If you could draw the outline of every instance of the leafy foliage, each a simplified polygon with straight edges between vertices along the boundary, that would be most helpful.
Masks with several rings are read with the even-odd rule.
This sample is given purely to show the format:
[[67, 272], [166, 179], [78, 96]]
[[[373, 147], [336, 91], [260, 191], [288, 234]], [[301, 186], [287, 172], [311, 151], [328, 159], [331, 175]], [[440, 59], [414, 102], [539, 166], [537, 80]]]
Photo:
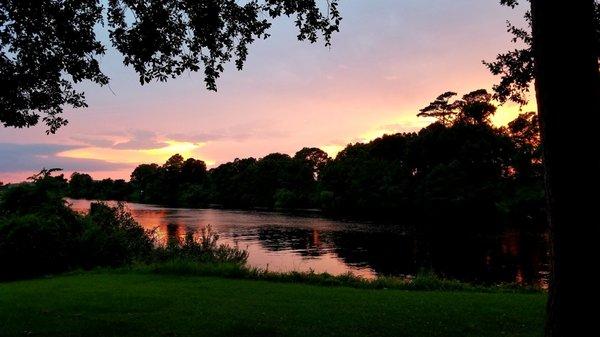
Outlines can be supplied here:
[[449, 100], [453, 97], [457, 95], [455, 92], [447, 92], [440, 95], [432, 102], [426, 107], [420, 110], [420, 113], [416, 116], [423, 117], [431, 117], [436, 118], [437, 121], [444, 125], [449, 125], [457, 112], [458, 106], [456, 103], [450, 103]]
[[31, 182], [9, 187], [4, 191], [0, 200], [0, 258], [2, 265], [0, 272], [0, 279], [36, 276], [80, 268], [91, 268], [99, 266], [119, 266], [147, 256], [153, 248], [153, 240], [143, 228], [133, 220], [121, 205], [110, 207], [104, 204], [93, 204], [89, 214], [85, 215], [74, 212], [64, 201], [65, 182], [63, 176], [54, 177], [50, 175], [49, 170], [45, 170]]
[[240, 3], [234, 0], [205, 0], [201, 1], [183, 0], [108, 0], [107, 15], [103, 15], [103, 2], [96, 0], [71, 1], [67, 0], [42, 0], [38, 1], [2, 0], [0, 4], [0, 85], [3, 89], [0, 98], [0, 122], [9, 127], [32, 127], [41, 120], [48, 126], [47, 133], [54, 133], [68, 121], [61, 116], [64, 106], [79, 108], [87, 106], [84, 93], [75, 88], [76, 84], [86, 80], [101, 85], [109, 84], [109, 78], [100, 70], [99, 59], [106, 51], [106, 47], [96, 36], [95, 28], [107, 26], [111, 43], [124, 57], [124, 64], [132, 67], [138, 73], [141, 85], [154, 80], [163, 81], [176, 77], [187, 71], [197, 72], [203, 68], [206, 85], [209, 90], [217, 90], [216, 82], [228, 62], [233, 60], [240, 71], [248, 55], [248, 46], [258, 39], [267, 38], [272, 19], [283, 16], [294, 17], [299, 32], [298, 39], [314, 42], [322, 35], [326, 45], [330, 44], [333, 33], [337, 31], [341, 20], [337, 0], [327, 1], [323, 11], [315, 0], [253, 0]]
[[492, 103], [492, 94], [490, 94], [484, 89], [480, 89], [463, 95], [462, 99], [455, 100], [451, 102], [450, 99], [458, 94], [454, 92], [446, 92], [440, 95], [426, 107], [420, 110], [419, 117], [433, 117], [443, 125], [448, 126], [458, 121], [462, 123], [479, 124], [490, 124], [490, 117], [495, 113], [496, 108]]
[[169, 241], [163, 246], [159, 246], [155, 249], [152, 261], [155, 263], [185, 261], [185, 263], [200, 264], [217, 264], [244, 265], [248, 257], [248, 252], [237, 247], [232, 247], [218, 242], [220, 236], [209, 225], [201, 229], [199, 233], [192, 231], [187, 232], [183, 240], [176, 236], [171, 237]]
[[[500, 76], [500, 82], [494, 85], [495, 98], [502, 103], [510, 101], [523, 105], [527, 104], [529, 89], [534, 78], [534, 59], [532, 47], [532, 38], [531, 34], [532, 20], [531, 14], [528, 10], [525, 15], [525, 19], [527, 27], [523, 28], [518, 27], [507, 21], [507, 30], [512, 36], [512, 42], [518, 45], [518, 47], [505, 53], [498, 54], [495, 60], [490, 62], [482, 61], [492, 74]], [[598, 47], [597, 50], [600, 51], [600, 2], [595, 1], [595, 10], [594, 15]], [[514, 8], [520, 3], [516, 0], [500, 0], [501, 4]]]
[[93, 27], [102, 21], [102, 8], [99, 1], [94, 0], [76, 1], [60, 1], [54, 0], [36, 1], [2, 0], [0, 4], [0, 85], [3, 89], [0, 98], [0, 122], [9, 127], [28, 127], [38, 124], [41, 113], [43, 122], [49, 127], [47, 132], [52, 133], [68, 122], [60, 116], [64, 105], [80, 108], [86, 106], [84, 94], [74, 89], [74, 84], [87, 79], [101, 85], [108, 84], [108, 77], [101, 73], [98, 57], [105, 53], [105, 48], [97, 38]]
[[91, 198], [89, 199], [112, 200], [124, 200], [128, 199], [131, 193], [131, 185], [123, 179], [117, 179], [115, 180], [108, 178], [100, 180], [95, 180], [88, 174], [74, 172], [70, 178], [67, 192], [70, 197], [80, 199]]

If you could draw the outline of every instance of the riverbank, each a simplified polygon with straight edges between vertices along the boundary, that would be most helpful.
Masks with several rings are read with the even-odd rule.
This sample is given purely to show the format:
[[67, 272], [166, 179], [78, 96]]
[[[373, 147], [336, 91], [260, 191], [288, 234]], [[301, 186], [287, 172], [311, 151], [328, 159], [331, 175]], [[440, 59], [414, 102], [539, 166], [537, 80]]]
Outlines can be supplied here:
[[181, 276], [128, 272], [95, 272], [15, 282], [0, 283], [0, 336], [137, 336], [422, 336], [539, 336], [543, 326], [545, 295], [541, 293], [493, 293], [357, 289], [346, 287], [327, 287], [303, 284], [231, 279], [215, 277]]

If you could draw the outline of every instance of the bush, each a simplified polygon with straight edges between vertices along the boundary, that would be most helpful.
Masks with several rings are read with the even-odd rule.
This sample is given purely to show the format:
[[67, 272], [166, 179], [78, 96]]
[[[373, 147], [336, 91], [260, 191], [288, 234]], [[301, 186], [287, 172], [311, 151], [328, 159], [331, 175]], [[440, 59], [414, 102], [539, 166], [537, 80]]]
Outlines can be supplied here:
[[0, 271], [0, 279], [9, 279], [35, 276], [66, 271], [80, 268], [89, 269], [102, 266], [121, 266], [136, 261], [150, 258], [154, 243], [152, 236], [133, 220], [121, 205], [111, 207], [101, 204], [93, 204], [88, 215], [81, 215], [71, 210], [65, 205], [59, 206], [65, 209], [50, 212], [47, 208], [42, 211], [34, 211], [28, 214], [11, 214], [0, 218], [0, 260], [2, 264]]
[[69, 218], [36, 214], [10, 216], [0, 220], [0, 260], [3, 264], [0, 268], [0, 279], [9, 279], [34, 276], [47, 273], [71, 269], [78, 266], [78, 238], [82, 231], [82, 224], [79, 218], [74, 216]]
[[278, 189], [274, 196], [274, 207], [279, 209], [283, 209], [294, 208], [298, 205], [298, 199], [297, 195], [293, 192], [287, 189]]
[[81, 238], [83, 260], [82, 267], [87, 268], [98, 266], [118, 266], [130, 263], [136, 260], [147, 260], [151, 253], [154, 245], [153, 233], [146, 230], [134, 220], [130, 214], [126, 211], [122, 203], [118, 203], [114, 208], [102, 203], [93, 203], [90, 208], [90, 212], [85, 219], [85, 229]]
[[85, 215], [73, 211], [63, 200], [62, 177], [51, 177], [52, 170], [46, 170], [34, 177], [32, 182], [9, 187], [1, 194], [0, 206], [0, 279], [10, 279], [36, 276], [81, 268], [88, 269], [101, 266], [121, 266], [136, 260], [141, 260], [150, 258], [154, 244], [152, 237], [127, 213], [122, 204], [113, 207], [100, 203], [92, 204], [90, 212]]
[[233, 247], [223, 244], [218, 243], [219, 236], [210, 225], [197, 232], [189, 231], [183, 240], [180, 240], [176, 237], [169, 240], [165, 245], [155, 247], [154, 252], [154, 262], [177, 261], [186, 261], [192, 263], [217, 264], [221, 263], [223, 264], [244, 265], [248, 257], [248, 252], [237, 247]]

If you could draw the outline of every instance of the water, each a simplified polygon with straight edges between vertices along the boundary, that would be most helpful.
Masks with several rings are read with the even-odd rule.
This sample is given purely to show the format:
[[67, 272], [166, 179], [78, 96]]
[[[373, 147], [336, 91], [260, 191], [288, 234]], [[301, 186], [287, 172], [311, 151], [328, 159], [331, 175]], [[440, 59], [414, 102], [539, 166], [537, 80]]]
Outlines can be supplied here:
[[[380, 224], [330, 219], [316, 214], [291, 215], [286, 213], [213, 209], [183, 209], [132, 203], [126, 203], [126, 207], [140, 224], [149, 229], [156, 228], [159, 236], [164, 238], [170, 235], [182, 235], [189, 230], [197, 230], [209, 225], [220, 234], [221, 241], [248, 250], [250, 265], [276, 271], [312, 271], [339, 274], [350, 272], [369, 278], [379, 275], [413, 275], [423, 268], [432, 269], [446, 276], [470, 281], [491, 282], [544, 283], [547, 259], [544, 238], [538, 235], [526, 235], [517, 231], [510, 231], [501, 236], [492, 238], [468, 238], [460, 234], [426, 239], [416, 237], [402, 224]], [[91, 202], [86, 200], [68, 200], [77, 211], [87, 211]]]

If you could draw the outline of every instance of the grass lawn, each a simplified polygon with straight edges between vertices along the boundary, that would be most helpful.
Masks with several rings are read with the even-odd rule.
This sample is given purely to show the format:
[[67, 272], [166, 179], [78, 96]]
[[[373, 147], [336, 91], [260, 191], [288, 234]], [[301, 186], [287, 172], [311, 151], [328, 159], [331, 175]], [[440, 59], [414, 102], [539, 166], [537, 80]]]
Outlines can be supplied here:
[[88, 273], [68, 276], [4, 283], [0, 283], [0, 336], [96, 336], [100, 337], [125, 336], [264, 336], [392, 336], [396, 337], [445, 336], [542, 336], [545, 299], [544, 294], [526, 294], [381, 290], [372, 290], [205, 277], [171, 276], [136, 273]]

